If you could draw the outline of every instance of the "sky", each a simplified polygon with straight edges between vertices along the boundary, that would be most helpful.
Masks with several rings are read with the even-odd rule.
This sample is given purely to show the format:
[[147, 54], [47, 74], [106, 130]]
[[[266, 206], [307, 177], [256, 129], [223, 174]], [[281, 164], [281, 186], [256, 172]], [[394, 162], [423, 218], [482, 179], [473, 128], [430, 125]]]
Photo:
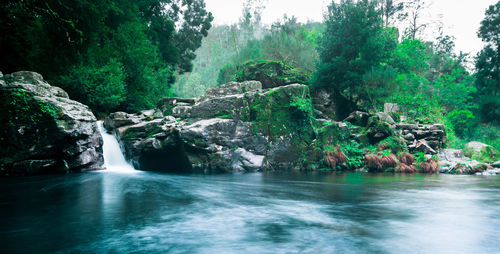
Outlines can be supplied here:
[[[465, 53], [470, 53], [474, 56], [479, 52], [484, 45], [477, 36], [477, 32], [479, 28], [481, 20], [483, 20], [485, 11], [490, 5], [495, 4], [498, 0], [426, 0], [429, 4], [426, 20], [432, 24], [434, 24], [433, 28], [428, 29], [428, 33], [423, 39], [431, 39], [437, 33], [435, 27], [441, 22], [443, 25], [445, 34], [450, 35], [455, 37], [456, 49], [457, 53], [461, 51]], [[282, 18], [284, 14], [297, 17], [299, 21], [304, 22], [309, 20], [314, 21], [323, 21], [323, 14], [331, 0], [267, 0], [262, 16], [264, 24], [270, 24], [277, 20]], [[232, 24], [237, 22], [241, 16], [243, 4], [246, 0], [205, 0], [207, 9], [215, 16], [214, 24]]]

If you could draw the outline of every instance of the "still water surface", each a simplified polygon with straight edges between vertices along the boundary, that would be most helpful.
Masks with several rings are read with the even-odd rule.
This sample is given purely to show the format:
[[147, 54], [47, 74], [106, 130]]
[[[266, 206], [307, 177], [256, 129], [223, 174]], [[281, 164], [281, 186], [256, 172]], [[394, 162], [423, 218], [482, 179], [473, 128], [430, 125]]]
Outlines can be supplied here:
[[89, 173], [9, 179], [0, 179], [0, 248], [2, 253], [259, 253], [500, 253], [500, 177], [462, 176], [439, 175], [435, 176], [413, 176], [375, 175], [352, 173], [336, 175], [251, 174], [217, 175], [174, 175], [135, 171], [127, 173], [102, 171]]

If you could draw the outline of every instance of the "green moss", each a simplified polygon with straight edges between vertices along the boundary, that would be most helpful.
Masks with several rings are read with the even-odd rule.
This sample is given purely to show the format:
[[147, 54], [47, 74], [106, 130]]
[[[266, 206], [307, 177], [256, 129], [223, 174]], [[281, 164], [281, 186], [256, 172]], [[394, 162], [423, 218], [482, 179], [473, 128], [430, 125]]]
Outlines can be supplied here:
[[214, 117], [218, 118], [227, 119], [232, 119], [234, 118], [233, 113], [232, 111], [228, 110], [224, 110], [217, 112]]
[[255, 133], [261, 133], [268, 137], [272, 140], [279, 137], [291, 134], [301, 136], [309, 136], [312, 132], [312, 107], [308, 88], [304, 86], [296, 86], [298, 87], [277, 88], [265, 93], [246, 98], [249, 105], [249, 110], [241, 115], [244, 121], [252, 122], [252, 131]]
[[125, 131], [123, 135], [123, 139], [127, 139], [146, 138], [150, 138], [154, 135], [163, 131], [161, 127], [157, 126], [144, 126], [139, 128], [140, 127], [135, 128], [133, 127], [129, 128]]
[[286, 64], [280, 61], [260, 60], [251, 60], [237, 66], [234, 72], [233, 80], [240, 81], [254, 80], [258, 80], [264, 76], [265, 76], [274, 80], [274, 83], [282, 83], [282, 81], [286, 81], [287, 83], [291, 83], [310, 84], [311, 74], [303, 70], [292, 65]]
[[392, 153], [394, 154], [398, 154], [402, 152], [407, 152], [408, 150], [407, 146], [404, 140], [397, 136], [390, 136], [379, 143], [377, 147], [379, 151], [388, 150]]

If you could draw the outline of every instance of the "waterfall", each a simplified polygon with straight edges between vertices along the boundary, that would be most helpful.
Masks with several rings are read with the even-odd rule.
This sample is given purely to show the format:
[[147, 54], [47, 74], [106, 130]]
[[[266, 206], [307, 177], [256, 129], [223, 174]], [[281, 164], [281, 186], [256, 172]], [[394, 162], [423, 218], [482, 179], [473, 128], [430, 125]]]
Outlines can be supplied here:
[[134, 170], [133, 166], [132, 166], [126, 161], [119, 144], [116, 138], [112, 135], [106, 132], [103, 125], [103, 121], [98, 121], [98, 129], [103, 139], [103, 146], [104, 166], [107, 170], [112, 171], [130, 172]]

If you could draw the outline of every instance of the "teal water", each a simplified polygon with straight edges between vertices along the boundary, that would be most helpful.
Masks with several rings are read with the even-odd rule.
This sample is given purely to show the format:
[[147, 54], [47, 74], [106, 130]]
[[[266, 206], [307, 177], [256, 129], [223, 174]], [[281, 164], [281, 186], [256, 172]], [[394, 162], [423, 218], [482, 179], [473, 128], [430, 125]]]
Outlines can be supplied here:
[[434, 175], [426, 176], [374, 175], [353, 173], [328, 175], [286, 174], [235, 174], [203, 176], [199, 175], [175, 175], [133, 171], [128, 173], [102, 171], [80, 174], [7, 179], [0, 179], [0, 253], [500, 253], [500, 177]]

